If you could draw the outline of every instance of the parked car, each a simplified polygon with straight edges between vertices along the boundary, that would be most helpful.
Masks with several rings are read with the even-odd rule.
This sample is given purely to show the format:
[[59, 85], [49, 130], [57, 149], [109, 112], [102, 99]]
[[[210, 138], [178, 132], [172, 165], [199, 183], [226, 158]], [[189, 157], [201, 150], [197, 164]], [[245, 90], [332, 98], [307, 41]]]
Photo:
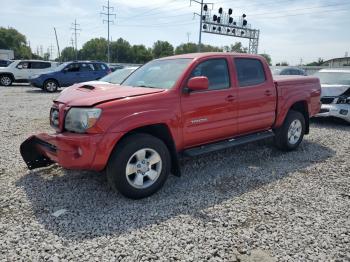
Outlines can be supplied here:
[[0, 59], [0, 67], [6, 67], [12, 63], [13, 61], [12, 60], [4, 59]]
[[350, 69], [323, 69], [314, 75], [314, 76], [319, 78], [321, 83], [322, 90], [321, 95], [321, 99], [322, 105], [318, 117], [334, 117], [342, 119], [350, 123]]
[[276, 68], [272, 70], [274, 76], [275, 75], [296, 75], [307, 76], [306, 71], [300, 68], [294, 67], [289, 67], [285, 68]]
[[30, 84], [36, 87], [42, 88], [44, 90], [48, 92], [56, 92], [60, 87], [64, 87], [72, 85], [76, 83], [84, 82], [88, 81], [97, 80], [103, 77], [111, 72], [109, 68], [105, 63], [100, 62], [78, 61], [70, 62], [64, 63], [57, 67], [55, 71], [48, 72], [43, 74], [39, 74], [32, 76], [29, 80]]
[[55, 62], [35, 60], [15, 60], [10, 64], [6, 67], [0, 67], [0, 85], [6, 86], [10, 86], [14, 82], [27, 82], [32, 75], [36, 75], [42, 73], [52, 70], [57, 67], [57, 63]]
[[139, 68], [138, 66], [135, 66], [131, 67], [126, 67], [122, 69], [117, 70], [107, 75], [99, 80], [101, 82], [103, 82], [113, 84], [120, 84], [131, 74], [137, 69]]
[[52, 106], [50, 116], [50, 124], [57, 133], [51, 134], [43, 133], [29, 137], [20, 147], [21, 154], [29, 169], [47, 166], [55, 162], [68, 169], [106, 170], [107, 178], [111, 186], [126, 196], [135, 199], [149, 196], [158, 190], [164, 183], [170, 172], [180, 176], [178, 157], [185, 156], [193, 156], [250, 142], [273, 137], [278, 148], [288, 151], [296, 149], [301, 142], [304, 135], [309, 133], [309, 118], [320, 111], [320, 84], [318, 79], [313, 77], [285, 77], [281, 76], [274, 80], [266, 60], [262, 56], [233, 53], [196, 53], [162, 58], [149, 62], [130, 75], [120, 86], [98, 83], [92, 85], [78, 84], [61, 93]]

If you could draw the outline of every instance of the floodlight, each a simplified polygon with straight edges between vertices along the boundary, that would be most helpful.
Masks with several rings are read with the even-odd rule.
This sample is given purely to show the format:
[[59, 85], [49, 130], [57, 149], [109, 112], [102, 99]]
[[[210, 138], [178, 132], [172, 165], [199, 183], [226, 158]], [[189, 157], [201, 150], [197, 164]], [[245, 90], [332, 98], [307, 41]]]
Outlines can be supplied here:
[[204, 11], [208, 11], [208, 7], [206, 3], [203, 8]]
[[231, 8], [229, 8], [228, 13], [230, 15], [232, 15], [233, 12]]
[[221, 14], [223, 13], [223, 10], [221, 6], [218, 11], [220, 15]]
[[228, 21], [230, 25], [233, 21], [233, 18], [231, 17], [229, 17], [229, 21]]
[[243, 20], [243, 26], [246, 26], [247, 24], [247, 20]]
[[217, 17], [218, 19], [217, 15], [213, 15], [213, 21], [217, 21]]

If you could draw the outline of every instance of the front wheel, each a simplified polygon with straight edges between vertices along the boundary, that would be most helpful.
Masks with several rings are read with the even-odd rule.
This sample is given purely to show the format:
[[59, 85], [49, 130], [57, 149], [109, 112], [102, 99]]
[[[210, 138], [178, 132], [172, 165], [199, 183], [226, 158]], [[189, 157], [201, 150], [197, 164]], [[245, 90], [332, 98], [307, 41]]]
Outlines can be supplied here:
[[51, 93], [54, 92], [56, 92], [59, 86], [57, 82], [58, 81], [52, 80], [47, 80], [44, 84], [44, 90]]
[[107, 179], [112, 188], [119, 191], [120, 193], [129, 198], [138, 199], [150, 196], [161, 188], [165, 182], [170, 172], [171, 161], [170, 154], [166, 145], [159, 139], [153, 136], [146, 134], [133, 134], [122, 140], [116, 147], [111, 156], [107, 166]]
[[10, 86], [12, 83], [13, 82], [11, 77], [7, 75], [4, 75], [0, 77], [0, 84], [3, 86]]
[[279, 128], [275, 130], [275, 143], [277, 147], [281, 149], [286, 151], [290, 151], [296, 149], [299, 145], [303, 139], [305, 132], [305, 120], [304, 115], [297, 111], [290, 110], [287, 115], [283, 125]]

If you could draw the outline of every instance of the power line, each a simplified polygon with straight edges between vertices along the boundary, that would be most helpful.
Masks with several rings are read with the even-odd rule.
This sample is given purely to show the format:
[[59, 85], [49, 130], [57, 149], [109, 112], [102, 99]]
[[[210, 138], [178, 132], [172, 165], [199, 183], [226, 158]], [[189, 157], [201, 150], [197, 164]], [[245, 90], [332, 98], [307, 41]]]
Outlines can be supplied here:
[[110, 61], [110, 24], [115, 22], [109, 18], [112, 17], [116, 18], [116, 14], [115, 13], [111, 13], [110, 11], [114, 12], [114, 7], [110, 7], [110, 3], [109, 0], [107, 0], [107, 6], [102, 6], [102, 9], [107, 11], [107, 13], [105, 13], [101, 12], [100, 15], [103, 15], [107, 17], [107, 19], [103, 19], [103, 23], [107, 23], [108, 36], [107, 39], [108, 44], [107, 49], [107, 56], [108, 64]]
[[79, 29], [80, 25], [76, 23], [76, 18], [73, 24], [72, 22], [72, 26], [75, 26], [70, 28], [70, 29], [74, 31], [73, 32], [75, 40], [75, 52], [76, 60], [78, 59], [78, 55], [77, 42], [77, 35], [78, 33], [76, 32], [81, 31], [80, 27]]

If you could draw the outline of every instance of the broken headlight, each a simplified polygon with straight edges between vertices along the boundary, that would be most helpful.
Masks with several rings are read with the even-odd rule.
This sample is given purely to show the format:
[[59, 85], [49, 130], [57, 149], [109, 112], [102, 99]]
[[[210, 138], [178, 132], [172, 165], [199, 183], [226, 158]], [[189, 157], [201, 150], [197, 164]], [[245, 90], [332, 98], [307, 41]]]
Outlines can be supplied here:
[[101, 114], [102, 110], [98, 108], [82, 108], [72, 107], [68, 112], [65, 118], [65, 130], [80, 133], [85, 133], [86, 131], [87, 130], [95, 125]]

